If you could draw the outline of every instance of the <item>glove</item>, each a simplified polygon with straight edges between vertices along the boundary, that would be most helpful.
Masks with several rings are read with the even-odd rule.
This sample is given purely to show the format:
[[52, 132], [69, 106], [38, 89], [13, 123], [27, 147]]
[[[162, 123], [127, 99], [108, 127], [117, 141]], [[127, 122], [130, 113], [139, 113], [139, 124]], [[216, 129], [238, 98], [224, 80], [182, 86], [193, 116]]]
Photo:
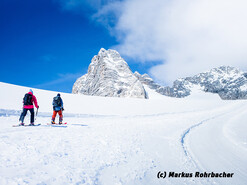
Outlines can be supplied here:
[[62, 111], [64, 111], [64, 108], [62, 106]]
[[39, 106], [37, 106], [37, 109], [39, 109]]

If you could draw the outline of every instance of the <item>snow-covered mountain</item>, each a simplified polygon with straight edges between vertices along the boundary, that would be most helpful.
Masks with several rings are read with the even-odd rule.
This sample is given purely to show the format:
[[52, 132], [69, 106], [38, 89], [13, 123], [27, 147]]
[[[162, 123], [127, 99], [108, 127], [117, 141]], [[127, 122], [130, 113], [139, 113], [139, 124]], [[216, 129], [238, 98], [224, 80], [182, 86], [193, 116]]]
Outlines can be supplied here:
[[81, 94], [97, 96], [118, 97], [128, 97], [143, 98], [147, 98], [145, 90], [142, 84], [135, 76], [130, 69], [128, 65], [120, 55], [117, 51], [109, 49], [110, 50], [106, 50], [102, 48], [99, 52], [98, 55], [94, 56], [88, 69], [88, 73], [79, 78], [75, 83], [72, 90], [72, 93], [77, 94]]
[[140, 81], [144, 84], [148, 85], [151, 89], [155, 89], [159, 93], [168, 96], [175, 97], [179, 98], [189, 96], [194, 89], [199, 89], [205, 92], [217, 93], [222, 99], [247, 99], [247, 74], [233, 67], [227, 66], [220, 66], [222, 67], [214, 68], [208, 72], [200, 73], [192, 77], [188, 77], [179, 79], [174, 82], [172, 87], [166, 87], [159, 85], [152, 80], [147, 74], [141, 75], [136, 72], [135, 74]]
[[106, 50], [102, 48], [96, 56], [94, 56], [88, 69], [88, 73], [77, 79], [72, 89], [72, 93], [77, 94], [82, 94], [96, 96], [121, 97], [148, 98], [147, 90], [144, 86], [148, 87], [163, 95], [167, 96], [180, 98], [189, 96], [194, 89], [200, 90], [206, 92], [216, 93], [223, 99], [247, 99], [247, 74], [233, 67], [227, 66], [222, 66], [203, 73], [200, 73], [192, 77], [188, 77], [179, 79], [174, 82], [172, 87], [164, 86], [157, 84], [151, 77], [146, 74], [142, 75], [137, 72], [133, 74], [128, 65], [116, 50]]

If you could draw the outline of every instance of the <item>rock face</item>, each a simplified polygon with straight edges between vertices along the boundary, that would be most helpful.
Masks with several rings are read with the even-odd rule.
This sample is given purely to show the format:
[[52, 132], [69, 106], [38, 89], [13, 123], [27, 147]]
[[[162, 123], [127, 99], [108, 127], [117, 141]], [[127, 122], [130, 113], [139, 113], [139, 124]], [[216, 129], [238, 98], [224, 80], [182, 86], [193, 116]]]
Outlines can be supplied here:
[[195, 86], [203, 91], [207, 92], [216, 93], [223, 99], [247, 99], [247, 74], [233, 67], [227, 66], [222, 66], [218, 68], [215, 68], [207, 72], [196, 75], [192, 77], [182, 78], [175, 81], [174, 82], [172, 87], [167, 87], [161, 86], [157, 84], [147, 75], [140, 75], [139, 73], [135, 73], [138, 79], [144, 84], [148, 85], [151, 89], [155, 89], [155, 91], [161, 94], [168, 96], [181, 98], [190, 95], [192, 90]]
[[190, 91], [189, 89], [184, 87], [179, 83], [177, 82], [180, 80], [175, 81], [172, 88], [168, 87], [162, 86], [153, 81], [153, 80], [148, 74], [144, 74], [142, 75], [137, 72], [134, 72], [135, 75], [142, 83], [143, 84], [147, 85], [150, 89], [154, 89], [157, 92], [163, 95], [180, 98], [183, 97], [190, 95]]
[[161, 86], [159, 85], [153, 81], [153, 80], [148, 74], [144, 74], [142, 75], [136, 71], [134, 74], [141, 83], [149, 86], [149, 88], [153, 89], [157, 89]]
[[221, 98], [224, 99], [246, 99], [247, 97], [247, 81], [246, 74], [239, 70], [233, 67], [227, 66], [220, 66], [222, 67], [212, 69], [209, 72], [201, 73], [191, 78], [185, 78], [185, 80], [193, 84], [197, 84], [202, 87], [205, 92], [218, 93]]
[[116, 97], [125, 97], [144, 98], [148, 98], [144, 88], [142, 84], [131, 71], [128, 65], [116, 50], [106, 50], [102, 48], [99, 52], [98, 55], [94, 56], [88, 69], [88, 73], [77, 79], [72, 89], [72, 93], [77, 94], [82, 94], [95, 96]]

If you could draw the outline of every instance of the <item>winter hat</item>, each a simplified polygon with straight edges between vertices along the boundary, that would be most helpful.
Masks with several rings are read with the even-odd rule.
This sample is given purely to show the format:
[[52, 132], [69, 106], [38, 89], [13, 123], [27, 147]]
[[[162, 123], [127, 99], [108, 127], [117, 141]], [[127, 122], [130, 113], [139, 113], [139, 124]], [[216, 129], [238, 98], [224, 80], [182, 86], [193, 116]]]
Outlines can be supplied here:
[[33, 92], [31, 88], [29, 91], [30, 92], [33, 94]]
[[56, 95], [60, 97], [60, 93], [59, 93]]

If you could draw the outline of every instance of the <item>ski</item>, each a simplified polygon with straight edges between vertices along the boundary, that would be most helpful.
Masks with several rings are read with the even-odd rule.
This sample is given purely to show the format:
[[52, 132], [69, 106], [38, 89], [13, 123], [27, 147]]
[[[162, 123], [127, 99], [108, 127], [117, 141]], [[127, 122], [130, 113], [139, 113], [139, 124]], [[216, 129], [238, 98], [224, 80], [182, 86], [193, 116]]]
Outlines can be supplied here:
[[49, 125], [67, 125], [67, 122], [61, 124], [57, 123], [53, 124], [49, 123], [46, 124]]
[[61, 127], [66, 128], [67, 127], [67, 123], [60, 124], [58, 123], [53, 124], [49, 123], [46, 123], [48, 124], [43, 126], [57, 127]]
[[21, 125], [17, 124], [19, 125], [13, 125], [13, 127], [27, 127], [40, 126], [42, 124], [29, 125]]
[[26, 127], [39, 126], [42, 124], [35, 124], [33, 125], [23, 125]]

